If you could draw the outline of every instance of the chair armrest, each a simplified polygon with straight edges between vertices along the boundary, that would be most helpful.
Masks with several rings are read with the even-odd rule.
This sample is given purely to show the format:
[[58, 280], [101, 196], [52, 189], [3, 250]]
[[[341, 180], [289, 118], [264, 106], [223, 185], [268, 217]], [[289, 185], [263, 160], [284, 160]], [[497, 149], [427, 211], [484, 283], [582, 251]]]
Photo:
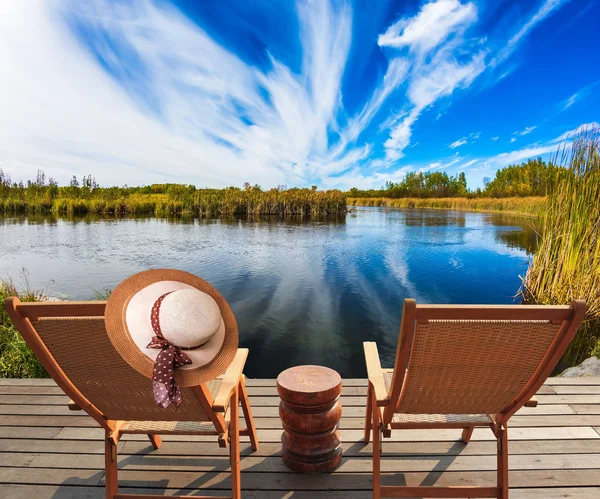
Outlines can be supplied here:
[[533, 407], [533, 408], [537, 407], [538, 403], [538, 400], [534, 395], [529, 401], [524, 404], [525, 407]]
[[363, 344], [368, 377], [369, 383], [373, 386], [374, 394], [379, 405], [385, 405], [389, 402], [387, 390], [386, 390], [384, 381], [383, 372], [380, 363], [377, 346], [375, 342], [364, 342]]
[[218, 393], [213, 402], [213, 406], [212, 407], [215, 412], [225, 412], [229, 404], [230, 399], [238, 385], [240, 379], [243, 374], [243, 370], [249, 351], [249, 350], [245, 348], [237, 349], [237, 352], [232, 362], [223, 376], [221, 385]]
[[82, 410], [81, 407], [76, 404], [73, 400], [69, 400], [68, 405], [69, 410], [73, 411], [77, 411]]

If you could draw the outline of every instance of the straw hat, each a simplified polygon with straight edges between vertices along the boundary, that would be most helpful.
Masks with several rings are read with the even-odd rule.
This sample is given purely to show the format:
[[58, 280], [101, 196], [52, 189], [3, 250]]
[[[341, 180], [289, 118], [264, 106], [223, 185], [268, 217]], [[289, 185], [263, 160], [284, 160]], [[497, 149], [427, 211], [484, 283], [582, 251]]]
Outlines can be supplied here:
[[[155, 380], [155, 396], [157, 396], [157, 381], [166, 382], [161, 377], [165, 364], [164, 359], [173, 360], [175, 388], [198, 385], [213, 379], [224, 372], [233, 359], [238, 347], [238, 330], [234, 315], [226, 301], [215, 288], [197, 276], [182, 271], [166, 269], [156, 269], [138, 273], [124, 280], [111, 294], [106, 305], [105, 316], [106, 330], [113, 345], [126, 362], [143, 375]], [[178, 404], [175, 396], [171, 401]]]

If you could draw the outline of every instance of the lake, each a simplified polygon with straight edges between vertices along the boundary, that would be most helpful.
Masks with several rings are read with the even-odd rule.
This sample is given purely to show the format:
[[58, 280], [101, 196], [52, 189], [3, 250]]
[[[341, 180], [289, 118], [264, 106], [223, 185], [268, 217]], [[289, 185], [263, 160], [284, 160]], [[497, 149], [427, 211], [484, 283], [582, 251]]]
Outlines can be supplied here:
[[0, 217], [0, 277], [24, 283], [24, 268], [30, 287], [51, 296], [68, 299], [95, 299], [97, 290], [112, 289], [125, 277], [145, 269], [170, 267], [194, 273], [212, 283], [230, 303], [240, 328], [240, 345], [251, 349], [245, 373], [250, 377], [274, 378], [285, 368], [300, 364], [321, 364], [335, 369], [344, 377], [366, 377], [362, 341], [377, 341], [384, 366], [393, 366], [403, 299], [409, 296], [422, 303], [513, 303], [536, 240], [529, 219], [496, 214], [417, 209], [355, 208], [349, 214], [327, 219], [232, 218], [218, 219], [97, 218]]

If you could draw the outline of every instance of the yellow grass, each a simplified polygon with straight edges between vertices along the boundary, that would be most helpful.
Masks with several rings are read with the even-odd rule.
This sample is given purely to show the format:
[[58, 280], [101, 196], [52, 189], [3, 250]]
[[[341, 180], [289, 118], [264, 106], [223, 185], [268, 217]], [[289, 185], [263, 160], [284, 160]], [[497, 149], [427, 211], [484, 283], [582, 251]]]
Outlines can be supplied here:
[[530, 216], [539, 216], [541, 213], [546, 201], [546, 197], [519, 197], [497, 198], [399, 198], [395, 199], [387, 198], [348, 198], [348, 204], [352, 206], [382, 206], [404, 208], [426, 208], [450, 210], [477, 211], [488, 212], [499, 212]]

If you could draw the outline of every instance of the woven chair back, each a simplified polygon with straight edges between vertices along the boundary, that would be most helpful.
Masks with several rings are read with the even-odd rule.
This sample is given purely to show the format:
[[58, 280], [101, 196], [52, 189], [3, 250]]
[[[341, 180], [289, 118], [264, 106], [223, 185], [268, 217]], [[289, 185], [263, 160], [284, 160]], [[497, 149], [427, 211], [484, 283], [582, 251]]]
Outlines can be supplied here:
[[79, 391], [109, 419], [114, 420], [171, 421], [205, 421], [209, 420], [199, 403], [195, 393], [189, 388], [183, 388], [183, 403], [178, 407], [171, 405], [166, 410], [156, 405], [153, 395], [152, 380], [143, 376], [125, 362], [114, 348], [107, 335], [103, 317], [76, 316], [74, 317], [42, 317], [32, 322], [34, 329], [56, 362]]
[[416, 322], [408, 368], [396, 412], [414, 414], [496, 414], [508, 407], [522, 391], [536, 371], [561, 327], [549, 321], [535, 320], [431, 320], [424, 323]]

